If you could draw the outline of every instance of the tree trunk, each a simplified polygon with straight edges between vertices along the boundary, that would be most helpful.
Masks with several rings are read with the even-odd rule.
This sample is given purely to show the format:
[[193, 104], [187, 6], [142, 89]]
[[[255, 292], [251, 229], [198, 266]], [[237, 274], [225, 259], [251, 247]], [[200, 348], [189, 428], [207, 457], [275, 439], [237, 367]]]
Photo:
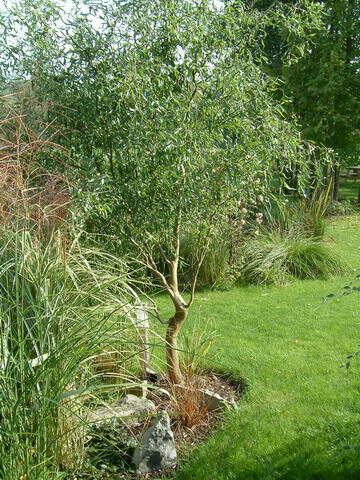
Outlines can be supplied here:
[[179, 353], [177, 349], [177, 337], [183, 323], [187, 317], [188, 313], [188, 308], [180, 308], [182, 309], [177, 309], [175, 314], [169, 321], [169, 322], [166, 334], [166, 353], [168, 372], [169, 378], [172, 384], [179, 384], [183, 383], [183, 378], [180, 367], [179, 362]]

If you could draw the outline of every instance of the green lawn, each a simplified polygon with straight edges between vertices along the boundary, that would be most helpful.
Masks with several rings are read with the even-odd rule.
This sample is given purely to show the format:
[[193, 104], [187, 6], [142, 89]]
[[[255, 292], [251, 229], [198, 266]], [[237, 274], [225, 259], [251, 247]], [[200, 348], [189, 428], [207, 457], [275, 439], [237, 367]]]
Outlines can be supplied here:
[[339, 189], [339, 197], [340, 199], [344, 199], [353, 203], [357, 201], [360, 184], [359, 180], [353, 181], [355, 180], [349, 179], [342, 179], [340, 180]]
[[[208, 480], [333, 479], [360, 479], [360, 452], [357, 448], [345, 449], [347, 445], [357, 447], [360, 443], [360, 359], [347, 371], [341, 367], [346, 355], [354, 351], [360, 341], [359, 293], [322, 303], [321, 298], [329, 293], [338, 291], [360, 271], [360, 217], [334, 219], [330, 224], [328, 231], [329, 242], [335, 242], [338, 250], [354, 269], [348, 276], [327, 281], [298, 281], [285, 287], [239, 287], [227, 292], [199, 292], [187, 329], [195, 319], [209, 320], [220, 336], [217, 343], [218, 351], [209, 357], [208, 366], [246, 379], [249, 387], [237, 410], [227, 414], [225, 423], [204, 443], [198, 447], [184, 460], [176, 478], [180, 480]], [[161, 296], [160, 302], [165, 314], [167, 310], [167, 300]]]

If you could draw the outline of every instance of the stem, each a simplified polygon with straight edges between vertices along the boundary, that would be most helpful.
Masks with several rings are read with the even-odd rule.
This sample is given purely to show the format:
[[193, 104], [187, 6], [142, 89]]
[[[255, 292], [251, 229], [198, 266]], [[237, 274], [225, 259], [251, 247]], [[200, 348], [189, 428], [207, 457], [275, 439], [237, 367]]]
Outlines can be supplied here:
[[111, 177], [112, 175], [113, 180], [115, 180], [114, 160], [113, 157], [113, 148], [111, 143], [110, 148], [110, 150], [108, 155], [110, 167]]
[[174, 255], [172, 260], [170, 263], [170, 285], [172, 289], [175, 293], [178, 293], [178, 267], [180, 255], [180, 235], [181, 213], [181, 208], [178, 204], [177, 212], [174, 229], [174, 242], [173, 240]]
[[188, 314], [188, 308], [179, 308], [174, 315], [169, 321], [168, 327], [166, 333], [166, 355], [169, 379], [174, 384], [183, 384], [183, 378], [180, 367], [179, 360], [179, 356], [177, 346], [177, 337], [183, 323], [186, 319]]

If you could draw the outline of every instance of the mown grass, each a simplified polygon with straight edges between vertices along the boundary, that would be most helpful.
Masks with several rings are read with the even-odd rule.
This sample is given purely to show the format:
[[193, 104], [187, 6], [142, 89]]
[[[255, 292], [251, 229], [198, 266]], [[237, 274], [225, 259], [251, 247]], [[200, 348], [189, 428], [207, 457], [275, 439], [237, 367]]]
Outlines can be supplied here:
[[[195, 319], [207, 321], [210, 329], [216, 329], [220, 337], [212, 355], [206, 358], [208, 367], [246, 378], [248, 389], [237, 410], [226, 414], [226, 419], [222, 427], [186, 458], [176, 476], [177, 480], [212, 479], [218, 480], [331, 479], [360, 479], [360, 361], [355, 360], [349, 370], [342, 368], [346, 355], [356, 350], [360, 337], [359, 296], [357, 292], [346, 297], [330, 299], [323, 304], [321, 297], [342, 291], [342, 287], [360, 271], [360, 216], [332, 220], [328, 229], [328, 239], [335, 242], [337, 250], [353, 269], [347, 276], [325, 281], [297, 281], [283, 287], [265, 286], [238, 287], [226, 292], [200, 292], [186, 328], [190, 329]], [[160, 297], [162, 312], [167, 315], [168, 304], [165, 297]]]
[[339, 191], [339, 196], [341, 199], [345, 199], [352, 202], [356, 202], [357, 201], [360, 185], [358, 180], [348, 179], [342, 179], [340, 180]]

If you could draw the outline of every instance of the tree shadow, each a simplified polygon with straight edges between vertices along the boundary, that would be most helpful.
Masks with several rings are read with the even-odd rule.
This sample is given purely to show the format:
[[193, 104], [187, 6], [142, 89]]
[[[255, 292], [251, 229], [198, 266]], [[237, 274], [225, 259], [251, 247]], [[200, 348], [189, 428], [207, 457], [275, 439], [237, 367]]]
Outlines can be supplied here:
[[[341, 430], [321, 432], [317, 435], [311, 436], [304, 435], [289, 443], [267, 455], [256, 451], [257, 458], [250, 458], [255, 452], [249, 452], [249, 457], [245, 458], [243, 452], [236, 454], [236, 446], [240, 445], [239, 440], [234, 441], [234, 435], [224, 438], [225, 428], [221, 435], [220, 442], [216, 441], [216, 435], [210, 442], [194, 452], [188, 463], [182, 468], [176, 477], [177, 480], [200, 480], [204, 479], [227, 480], [360, 480], [360, 425], [355, 421], [343, 426]], [[352, 437], [353, 439], [348, 446], [346, 439]]]

